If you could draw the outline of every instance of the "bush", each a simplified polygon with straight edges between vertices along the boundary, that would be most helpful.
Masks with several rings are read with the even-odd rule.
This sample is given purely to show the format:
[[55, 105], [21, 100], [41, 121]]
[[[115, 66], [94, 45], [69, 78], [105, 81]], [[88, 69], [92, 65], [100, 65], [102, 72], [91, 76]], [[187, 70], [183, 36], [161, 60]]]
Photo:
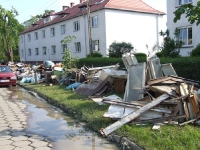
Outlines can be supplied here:
[[137, 57], [146, 57], [148, 56], [144, 53], [135, 53], [134, 55]]
[[[92, 58], [93, 57], [103, 57], [103, 55], [101, 53], [97, 52], [93, 52]], [[89, 54], [85, 57], [89, 58], [90, 56], [90, 54]]]
[[190, 56], [193, 56], [191, 57], [196, 56], [200, 56], [200, 44], [199, 44], [195, 47], [197, 48], [195, 48], [191, 51]]
[[129, 43], [123, 42], [119, 43], [115, 41], [116, 42], [114, 42], [110, 45], [108, 51], [109, 49], [109, 57], [116, 57], [121, 58], [123, 53], [128, 52], [129, 52], [134, 49], [134, 48], [131, 43]]
[[157, 57], [160, 57], [158, 58], [162, 57], [162, 52], [158, 52], [156, 53]]

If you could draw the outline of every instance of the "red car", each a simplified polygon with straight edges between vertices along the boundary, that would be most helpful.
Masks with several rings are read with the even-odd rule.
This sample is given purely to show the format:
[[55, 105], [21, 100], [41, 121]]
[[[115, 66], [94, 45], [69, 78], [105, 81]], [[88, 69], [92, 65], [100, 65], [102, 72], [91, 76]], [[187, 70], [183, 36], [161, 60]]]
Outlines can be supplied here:
[[11, 70], [8, 66], [4, 65], [0, 65], [0, 87], [2, 85], [6, 86], [4, 85], [16, 85], [17, 80], [16, 76]]

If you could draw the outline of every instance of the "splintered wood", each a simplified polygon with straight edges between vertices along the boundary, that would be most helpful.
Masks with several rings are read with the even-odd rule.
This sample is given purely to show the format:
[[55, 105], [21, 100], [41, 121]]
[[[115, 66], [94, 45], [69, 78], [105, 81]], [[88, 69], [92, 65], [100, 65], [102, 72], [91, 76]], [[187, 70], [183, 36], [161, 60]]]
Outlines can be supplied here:
[[[104, 117], [109, 117], [115, 119], [119, 119], [118, 121], [104, 129], [99, 130], [103, 136], [106, 136], [118, 128], [122, 126], [127, 123], [157, 123], [159, 122], [172, 123], [176, 122], [181, 126], [186, 124], [195, 122], [199, 118], [200, 114], [199, 103], [200, 101], [197, 92], [200, 86], [199, 82], [192, 80], [179, 77], [170, 75], [172, 76], [163, 77], [147, 81], [147, 86], [144, 87], [144, 98], [136, 101], [132, 101], [126, 102], [118, 100], [107, 100], [105, 97], [102, 102], [107, 103], [111, 105], [107, 113], [105, 113]], [[122, 110], [116, 113], [116, 109]]]

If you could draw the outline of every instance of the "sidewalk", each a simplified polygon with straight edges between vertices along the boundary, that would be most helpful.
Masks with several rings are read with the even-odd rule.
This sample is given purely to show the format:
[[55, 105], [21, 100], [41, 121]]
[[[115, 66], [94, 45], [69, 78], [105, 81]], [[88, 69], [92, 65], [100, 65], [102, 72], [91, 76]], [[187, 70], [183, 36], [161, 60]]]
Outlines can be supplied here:
[[9, 91], [5, 88], [0, 88], [0, 150], [4, 150], [2, 149], [9, 150], [50, 150], [52, 149], [52, 145], [50, 141], [45, 137], [38, 135], [33, 134], [26, 131], [27, 125], [27, 116], [28, 112], [26, 112], [26, 104], [24, 104], [20, 101], [16, 100], [10, 100], [9, 97]]

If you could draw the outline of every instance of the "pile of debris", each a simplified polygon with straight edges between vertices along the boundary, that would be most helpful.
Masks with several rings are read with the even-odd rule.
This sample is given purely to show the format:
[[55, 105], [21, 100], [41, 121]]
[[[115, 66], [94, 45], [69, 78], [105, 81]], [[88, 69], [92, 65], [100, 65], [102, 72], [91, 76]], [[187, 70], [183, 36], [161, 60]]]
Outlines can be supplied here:
[[127, 82], [125, 91], [124, 98], [122, 99], [114, 95], [113, 96], [105, 97], [101, 99], [101, 103], [111, 104], [108, 110], [103, 116], [117, 120], [119, 120], [104, 129], [99, 130], [104, 137], [108, 135], [118, 128], [128, 123], [175, 123], [181, 125], [198, 121], [199, 116], [200, 114], [199, 110], [200, 96], [199, 97], [200, 89], [199, 91], [200, 83], [196, 81], [179, 77], [177, 75], [171, 64], [160, 64], [160, 61], [158, 57], [154, 56], [148, 59], [147, 63], [138, 63], [134, 55], [130, 54], [124, 54], [122, 58], [128, 72], [127, 78]]

